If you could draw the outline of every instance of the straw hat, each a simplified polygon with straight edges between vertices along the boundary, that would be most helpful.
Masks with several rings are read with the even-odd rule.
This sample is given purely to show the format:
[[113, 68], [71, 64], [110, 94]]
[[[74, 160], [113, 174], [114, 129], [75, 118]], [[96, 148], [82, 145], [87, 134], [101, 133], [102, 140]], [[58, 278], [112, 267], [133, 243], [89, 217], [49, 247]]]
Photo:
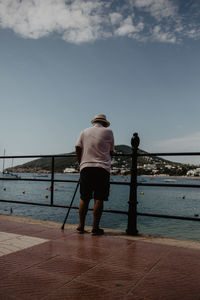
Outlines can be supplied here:
[[110, 122], [107, 121], [106, 116], [107, 115], [101, 114], [97, 114], [91, 122], [93, 124], [96, 122], [100, 121], [105, 123], [106, 127], [110, 126]]

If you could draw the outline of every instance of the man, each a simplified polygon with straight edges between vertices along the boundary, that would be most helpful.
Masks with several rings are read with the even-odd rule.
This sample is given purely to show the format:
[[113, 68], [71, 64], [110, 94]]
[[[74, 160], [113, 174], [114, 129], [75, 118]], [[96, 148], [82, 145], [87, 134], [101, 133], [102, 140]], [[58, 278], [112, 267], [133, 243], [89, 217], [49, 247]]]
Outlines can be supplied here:
[[108, 200], [109, 192], [111, 154], [114, 150], [114, 139], [112, 130], [108, 129], [110, 125], [104, 114], [97, 114], [91, 122], [93, 126], [82, 131], [76, 145], [76, 154], [80, 169], [80, 195], [81, 197], [79, 209], [79, 216], [80, 222], [77, 229], [80, 233], [84, 233], [85, 220], [90, 200], [94, 198], [93, 222], [92, 235], [99, 235], [104, 234], [103, 229], [99, 228], [99, 224], [103, 209], [103, 201]]

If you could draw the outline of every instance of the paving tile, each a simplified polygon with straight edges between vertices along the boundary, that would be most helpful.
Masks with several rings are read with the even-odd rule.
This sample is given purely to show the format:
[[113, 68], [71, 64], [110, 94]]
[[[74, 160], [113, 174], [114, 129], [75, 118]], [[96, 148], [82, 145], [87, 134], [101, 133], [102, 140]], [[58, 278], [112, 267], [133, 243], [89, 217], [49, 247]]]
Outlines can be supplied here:
[[[26, 265], [21, 262], [20, 264], [18, 261], [13, 258], [9, 258], [10, 256], [14, 256], [11, 254], [9, 255], [8, 255], [0, 257], [0, 279], [5, 278], [3, 277], [8, 277], [10, 274], [15, 273], [18, 271], [22, 270], [26, 268]], [[15, 256], [16, 258], [16, 253]]]
[[93, 239], [92, 238], [91, 234], [80, 234], [76, 232], [73, 233], [73, 234], [67, 237], [65, 237], [63, 241], [66, 245], [66, 246], [70, 248], [71, 247], [77, 248], [84, 247], [91, 247], [95, 246], [95, 243]]
[[83, 282], [87, 282], [93, 285], [110, 289], [113, 289], [113, 291], [118, 291], [123, 293], [127, 293], [138, 281], [143, 275], [142, 273], [137, 272], [131, 273], [127, 270], [112, 266], [105, 264], [100, 264], [102, 265], [98, 265], [90, 270], [89, 271], [78, 278], [77, 281]]
[[68, 242], [61, 240], [57, 240], [55, 241], [50, 241], [50, 246], [48, 247], [51, 247], [52, 254], [56, 255], [67, 256], [71, 256], [92, 261], [99, 262], [103, 261], [104, 260], [110, 256], [110, 252], [109, 249], [107, 249], [96, 247], [91, 247], [86, 244], [79, 242], [77, 243], [79, 244], [74, 245], [73, 242]]
[[65, 256], [75, 255], [77, 252], [77, 247], [74, 247], [72, 244], [71, 246], [67, 244], [62, 240], [52, 240], [50, 241], [44, 245], [41, 249], [42, 252], [45, 253], [45, 251], [52, 256], [62, 255]]
[[37, 265], [37, 269], [38, 268], [51, 274], [57, 277], [60, 276], [63, 278], [67, 275], [70, 276], [70, 279], [75, 278], [73, 277], [79, 276], [92, 268], [95, 264], [91, 262], [87, 262], [83, 260], [70, 257], [59, 256], [52, 258], [47, 261]]
[[[37, 238], [33, 238], [24, 236], [20, 236], [17, 238], [10, 239], [6, 241], [0, 243], [0, 250], [2, 245], [3, 246], [7, 245], [8, 247], [16, 249], [15, 251], [20, 250], [36, 245], [46, 242], [48, 240]], [[14, 253], [14, 250], [13, 251]]]
[[68, 249], [70, 250], [71, 248], [74, 249], [81, 249], [79, 248], [85, 249], [89, 247], [96, 247], [94, 241], [92, 241], [91, 236], [92, 235], [86, 234], [81, 234], [77, 233], [73, 235], [64, 239], [63, 242]]
[[15, 238], [20, 236], [18, 234], [14, 234], [5, 232], [0, 232], [0, 242], [2, 242]]
[[64, 231], [59, 228], [53, 229], [55, 228], [46, 228], [42, 230], [44, 231], [36, 232], [30, 232], [29, 235], [41, 238], [50, 239], [62, 239], [67, 238], [73, 234], [73, 231], [69, 230], [66, 230]]
[[52, 252], [52, 249], [50, 243], [51, 242], [48, 242], [38, 245], [19, 251], [0, 257], [0, 278], [4, 278], [10, 274], [15, 273], [19, 271], [35, 265], [39, 263], [43, 262], [55, 256], [54, 252]]
[[[174, 249], [157, 264], [132, 291], [132, 294], [128, 296], [125, 300], [138, 299], [159, 299], [166, 300], [170, 299], [174, 300], [179, 299], [195, 300], [200, 299], [200, 287], [199, 283], [200, 273], [200, 252], [195, 250], [185, 249], [180, 248], [174, 250]], [[193, 258], [193, 254], [195, 254]]]
[[[157, 278], [149, 278], [144, 281], [142, 285], [141, 283], [138, 288], [132, 292], [129, 296], [126, 297], [122, 300], [135, 300], [135, 299], [139, 300], [143, 299], [148, 300], [185, 300], [200, 300], [200, 294], [199, 283], [194, 285], [191, 281], [187, 282], [187, 277], [180, 276], [180, 274], [176, 274], [180, 277], [178, 281], [174, 280], [174, 275], [172, 274], [172, 280], [163, 279], [159, 279], [159, 275]], [[169, 273], [168, 276], [171, 276]]]
[[143, 271], [143, 273], [144, 273], [148, 271], [159, 261], [161, 257], [165, 256], [170, 251], [170, 247], [150, 243], [140, 242], [137, 241], [136, 243], [132, 244], [128, 247], [123, 249], [124, 250], [120, 252], [115, 255], [112, 256], [106, 260], [106, 263], [113, 266], [118, 266], [118, 267], [127, 269], [130, 272], [139, 272]]
[[0, 293], [0, 300], [16, 300], [16, 297], [13, 298], [13, 297], [3, 294]]
[[[185, 260], [184, 261], [189, 263], [190, 262], [194, 259], [200, 259], [200, 250], [198, 249], [192, 249], [177, 247], [171, 247], [170, 250], [170, 259], [173, 260], [174, 258], [177, 263], [179, 260], [181, 261]], [[167, 255], [166, 258], [167, 260], [169, 257], [169, 255]]]
[[21, 227], [22, 227], [26, 226], [22, 223], [18, 222], [14, 222], [3, 220], [0, 224], [0, 231], [7, 232], [11, 232], [15, 233], [15, 231]]
[[78, 243], [87, 244], [88, 246], [92, 246], [109, 249], [112, 251], [117, 251], [122, 248], [127, 247], [134, 243], [135, 242], [126, 239], [122, 239], [117, 237], [105, 236], [93, 236], [90, 234], [79, 234], [77, 233], [73, 235], [72, 243]]
[[[8, 255], [7, 254], [21, 250], [19, 246], [18, 248], [18, 246], [11, 243], [12, 244], [2, 243], [1, 241], [0, 248], [2, 255], [0, 256], [4, 255]], [[26, 248], [25, 246], [24, 248]]]
[[76, 256], [80, 258], [82, 258], [94, 261], [100, 263], [98, 262], [102, 262], [111, 255], [110, 250], [108, 249], [96, 247], [80, 247], [77, 251], [75, 255]]
[[0, 256], [5, 255], [7, 255], [13, 252], [14, 252], [36, 245], [46, 242], [47, 240], [42, 239], [33, 237], [24, 236], [15, 234], [0, 232], [0, 234], [2, 238], [0, 242]]
[[49, 294], [48, 296], [43, 299], [46, 300], [106, 300], [119, 300], [123, 299], [123, 295], [119, 293], [115, 292], [105, 289], [87, 284], [88, 283], [83, 283], [75, 281], [73, 281], [59, 289], [55, 292], [53, 294]]
[[23, 224], [23, 222], [21, 226], [16, 226], [16, 228], [14, 228], [13, 227], [12, 232], [15, 233], [22, 235], [27, 235], [35, 233], [44, 231], [44, 227], [36, 224], [31, 224], [27, 223]]
[[25, 270], [19, 273], [12, 274], [7, 278], [0, 281], [0, 294], [6, 295], [12, 297], [17, 300], [25, 300], [29, 299], [32, 300], [36, 300], [40, 299], [49, 293], [54, 291], [61, 286], [70, 279], [70, 275], [67, 279], [66, 275], [62, 282], [60, 277], [58, 278], [50, 273], [39, 269], [40, 268], [30, 268]]

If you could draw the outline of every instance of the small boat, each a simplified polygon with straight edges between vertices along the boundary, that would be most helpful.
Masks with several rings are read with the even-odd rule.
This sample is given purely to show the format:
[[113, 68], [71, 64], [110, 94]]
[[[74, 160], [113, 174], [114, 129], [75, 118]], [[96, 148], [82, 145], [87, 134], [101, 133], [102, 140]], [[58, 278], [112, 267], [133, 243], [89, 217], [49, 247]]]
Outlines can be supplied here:
[[48, 174], [35, 174], [34, 177], [48, 177]]
[[165, 182], [176, 182], [176, 180], [172, 179], [164, 179]]
[[0, 179], [20, 179], [21, 177], [19, 175], [8, 172], [4, 173], [4, 172], [0, 174]]
[[[0, 179], [20, 179], [21, 177], [19, 175], [11, 173], [9, 170], [6, 170], [4, 169], [5, 165], [5, 159], [3, 159], [3, 170], [1, 174], [0, 172]], [[4, 150], [4, 157], [5, 155], [5, 148]]]

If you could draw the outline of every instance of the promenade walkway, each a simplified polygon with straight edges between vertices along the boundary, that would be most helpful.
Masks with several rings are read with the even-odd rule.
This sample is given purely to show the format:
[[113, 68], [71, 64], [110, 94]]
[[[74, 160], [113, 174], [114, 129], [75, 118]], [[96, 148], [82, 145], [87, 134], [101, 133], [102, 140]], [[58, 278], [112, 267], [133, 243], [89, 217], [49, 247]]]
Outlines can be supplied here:
[[108, 230], [104, 236], [93, 236], [89, 233], [83, 234], [76, 233], [74, 226], [67, 225], [64, 231], [60, 231], [61, 224], [15, 217], [0, 216], [0, 300], [7, 300], [98, 300], [102, 299], [125, 300], [143, 299], [150, 300], [185, 300], [195, 300], [200, 299], [200, 243], [180, 241], [162, 238], [140, 237], [129, 237], [122, 233]]

